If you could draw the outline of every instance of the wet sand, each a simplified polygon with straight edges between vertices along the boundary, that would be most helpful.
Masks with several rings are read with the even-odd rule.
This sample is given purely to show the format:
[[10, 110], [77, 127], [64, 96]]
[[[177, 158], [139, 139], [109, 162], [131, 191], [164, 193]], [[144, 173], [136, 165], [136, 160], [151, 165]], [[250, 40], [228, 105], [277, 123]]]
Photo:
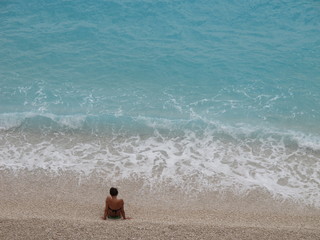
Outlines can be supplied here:
[[[152, 189], [145, 186], [143, 180], [131, 179], [117, 183], [109, 181], [101, 176], [93, 175], [89, 177], [82, 177], [71, 172], [61, 172], [57, 175], [42, 171], [21, 171], [16, 173], [6, 170], [0, 170], [0, 239], [320, 239], [320, 210], [312, 207], [287, 201], [273, 199], [266, 193], [258, 190], [241, 195], [236, 195], [225, 192], [212, 192], [200, 193], [192, 192], [186, 193], [185, 189], [175, 188], [163, 183]], [[133, 218], [129, 220], [102, 220], [105, 199], [111, 186], [119, 187], [119, 198], [124, 198], [126, 215]]]

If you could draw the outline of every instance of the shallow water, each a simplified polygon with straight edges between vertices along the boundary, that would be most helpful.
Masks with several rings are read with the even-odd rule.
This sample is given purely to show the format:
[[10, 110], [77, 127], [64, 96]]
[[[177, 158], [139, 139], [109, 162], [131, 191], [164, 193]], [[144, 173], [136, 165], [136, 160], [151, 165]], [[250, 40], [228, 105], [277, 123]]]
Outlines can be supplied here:
[[27, 169], [73, 170], [87, 174], [97, 171], [117, 179], [141, 177], [152, 185], [159, 181], [169, 181], [183, 186], [207, 189], [243, 191], [257, 187], [266, 189], [274, 194], [319, 205], [320, 173], [320, 109], [320, 73], [319, 68], [320, 6], [317, 1], [250, 1], [245, 3], [234, 1], [96, 1], [92, 3], [84, 1], [20, 1], [0, 3], [0, 93], [0, 168]]

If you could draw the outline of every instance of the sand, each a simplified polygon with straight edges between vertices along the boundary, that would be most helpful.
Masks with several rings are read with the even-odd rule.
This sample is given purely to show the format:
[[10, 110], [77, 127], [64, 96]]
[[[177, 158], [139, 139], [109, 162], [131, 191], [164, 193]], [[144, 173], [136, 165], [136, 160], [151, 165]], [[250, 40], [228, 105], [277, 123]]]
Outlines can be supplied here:
[[[291, 239], [320, 239], [320, 210], [314, 207], [274, 198], [261, 190], [257, 190], [240, 195], [224, 192], [207, 192], [203, 193], [191, 192], [186, 193], [184, 188], [175, 188], [163, 183], [152, 189], [145, 186], [143, 180], [130, 180], [119, 182], [111, 182], [101, 176], [93, 175], [89, 177], [80, 176], [72, 172], [62, 172], [55, 174], [43, 170], [13, 172], [6, 170], [0, 170], [0, 239]], [[125, 199], [125, 208], [127, 216], [132, 220], [102, 220], [105, 198], [111, 185], [119, 188], [119, 197]]]

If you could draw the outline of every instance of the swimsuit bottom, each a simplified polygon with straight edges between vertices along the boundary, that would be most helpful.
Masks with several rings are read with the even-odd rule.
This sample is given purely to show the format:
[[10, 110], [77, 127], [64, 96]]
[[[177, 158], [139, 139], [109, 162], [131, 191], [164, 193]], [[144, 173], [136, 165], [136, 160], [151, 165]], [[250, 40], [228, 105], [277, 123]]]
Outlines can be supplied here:
[[121, 216], [108, 216], [108, 219], [121, 219]]

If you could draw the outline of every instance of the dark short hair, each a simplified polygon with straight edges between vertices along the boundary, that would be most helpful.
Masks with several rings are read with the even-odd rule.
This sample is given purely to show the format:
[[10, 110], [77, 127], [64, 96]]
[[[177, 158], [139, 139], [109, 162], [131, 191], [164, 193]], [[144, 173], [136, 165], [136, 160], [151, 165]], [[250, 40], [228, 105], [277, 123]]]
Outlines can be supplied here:
[[111, 187], [110, 190], [110, 195], [113, 196], [117, 196], [118, 195], [118, 191], [117, 188]]

